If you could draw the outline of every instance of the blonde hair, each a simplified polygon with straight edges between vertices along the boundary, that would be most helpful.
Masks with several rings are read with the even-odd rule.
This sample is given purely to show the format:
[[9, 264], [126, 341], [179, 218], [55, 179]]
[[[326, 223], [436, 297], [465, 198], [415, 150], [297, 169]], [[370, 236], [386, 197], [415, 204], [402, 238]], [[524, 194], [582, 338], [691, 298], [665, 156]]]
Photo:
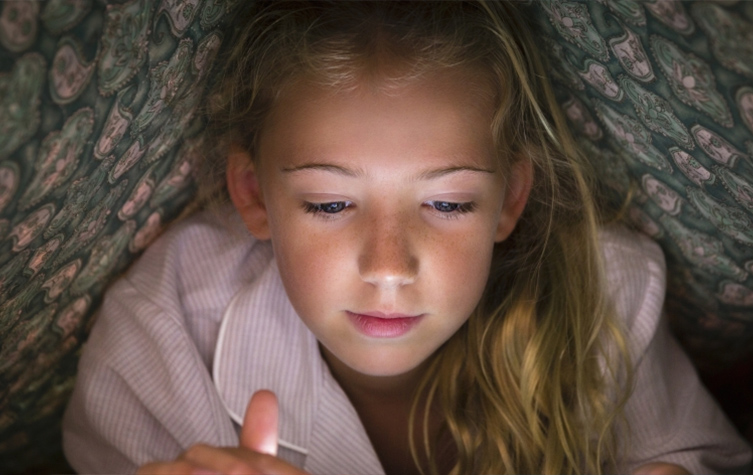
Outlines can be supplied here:
[[[491, 125], [501, 166], [507, 170], [518, 160], [529, 160], [535, 173], [530, 199], [514, 233], [495, 248], [490, 277], [482, 299], [466, 324], [436, 353], [417, 393], [410, 422], [411, 451], [422, 472], [439, 473], [435, 460], [438, 442], [428, 437], [429, 412], [438, 405], [456, 448], [456, 463], [450, 473], [600, 473], [614, 469], [618, 457], [615, 431], [631, 380], [625, 340], [605, 292], [597, 231], [598, 215], [589, 180], [589, 170], [575, 146], [551, 90], [529, 26], [515, 3], [479, 1], [425, 2], [255, 2], [237, 20], [247, 23], [231, 41], [224, 60], [225, 66], [210, 97], [209, 118], [218, 145], [203, 174], [202, 197], [206, 201], [223, 195], [226, 148], [232, 141], [254, 150], [265, 119], [284, 90], [297, 79], [313, 80], [332, 88], [349, 88], [365, 78], [379, 78], [382, 83], [398, 85], [444, 68], [473, 68], [482, 72], [494, 87], [497, 114]], [[413, 437], [416, 422], [422, 425], [425, 443], [419, 448]], [[386, 68], [385, 61], [400, 68]]]

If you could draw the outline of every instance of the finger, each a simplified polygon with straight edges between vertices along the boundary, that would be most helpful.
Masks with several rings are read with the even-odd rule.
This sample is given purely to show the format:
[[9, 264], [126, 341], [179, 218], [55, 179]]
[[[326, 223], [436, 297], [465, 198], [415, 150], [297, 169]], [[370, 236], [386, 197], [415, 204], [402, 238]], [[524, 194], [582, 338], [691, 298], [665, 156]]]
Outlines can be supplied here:
[[[261, 475], [264, 473], [258, 463], [254, 463], [253, 456], [258, 454], [248, 451], [242, 454], [238, 454], [239, 448], [219, 447], [215, 447], [203, 444], [198, 444], [191, 447], [179, 457], [181, 460], [189, 464], [193, 467], [200, 467], [198, 472], [202, 474], [206, 473], [225, 474]], [[191, 472], [186, 472], [188, 474], [199, 475]]]
[[137, 475], [185, 475], [189, 474], [194, 475], [208, 475], [216, 472], [200, 469], [191, 464], [186, 461], [176, 461], [174, 462], [162, 462], [146, 464], [139, 468]]
[[[274, 456], [260, 453], [244, 448], [225, 447], [221, 448], [199, 444], [188, 449], [181, 457], [185, 461], [196, 467], [202, 467], [202, 474], [215, 473], [229, 475], [303, 475], [303, 471]], [[187, 473], [197, 474], [197, 470]]]
[[247, 407], [240, 436], [240, 446], [257, 452], [275, 456], [277, 452], [278, 440], [278, 402], [274, 393], [267, 390], [259, 390], [252, 396]]
[[691, 475], [688, 471], [682, 467], [674, 464], [659, 462], [654, 462], [643, 465], [633, 471], [633, 475]]

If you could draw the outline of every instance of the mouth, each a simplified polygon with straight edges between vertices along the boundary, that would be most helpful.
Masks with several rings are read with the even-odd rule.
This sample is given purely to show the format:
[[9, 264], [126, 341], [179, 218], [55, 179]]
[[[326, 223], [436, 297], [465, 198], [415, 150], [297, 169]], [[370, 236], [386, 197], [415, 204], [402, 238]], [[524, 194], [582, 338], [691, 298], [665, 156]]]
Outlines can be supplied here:
[[421, 321], [424, 315], [409, 315], [394, 313], [387, 314], [380, 312], [375, 312], [355, 313], [348, 311], [347, 314], [349, 318], [359, 332], [367, 336], [377, 338], [395, 338], [403, 335], [407, 333]]

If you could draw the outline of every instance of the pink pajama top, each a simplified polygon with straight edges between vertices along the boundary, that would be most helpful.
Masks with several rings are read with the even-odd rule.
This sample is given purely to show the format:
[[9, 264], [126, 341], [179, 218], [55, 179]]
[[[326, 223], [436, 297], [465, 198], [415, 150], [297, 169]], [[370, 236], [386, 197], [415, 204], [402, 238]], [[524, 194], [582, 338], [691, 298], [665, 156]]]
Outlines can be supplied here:
[[[202, 212], [179, 223], [158, 239], [129, 271], [109, 289], [80, 362], [77, 383], [64, 420], [64, 449], [70, 464], [80, 473], [131, 473], [146, 462], [173, 459], [190, 446], [199, 442], [219, 446], [237, 446], [239, 425], [250, 396], [260, 388], [276, 392], [280, 405], [280, 457], [314, 474], [383, 474], [383, 469], [356, 412], [321, 357], [316, 340], [296, 315], [282, 286], [270, 244], [251, 238], [233, 209], [227, 207], [222, 214]], [[651, 460], [680, 464], [694, 473], [732, 472], [748, 465], [751, 453], [698, 380], [696, 373], [660, 318], [665, 290], [665, 268], [662, 253], [651, 240], [617, 227], [604, 230], [602, 236], [608, 286], [628, 329], [636, 367], [636, 386], [625, 413], [632, 429], [631, 450], [623, 462], [623, 473]]]

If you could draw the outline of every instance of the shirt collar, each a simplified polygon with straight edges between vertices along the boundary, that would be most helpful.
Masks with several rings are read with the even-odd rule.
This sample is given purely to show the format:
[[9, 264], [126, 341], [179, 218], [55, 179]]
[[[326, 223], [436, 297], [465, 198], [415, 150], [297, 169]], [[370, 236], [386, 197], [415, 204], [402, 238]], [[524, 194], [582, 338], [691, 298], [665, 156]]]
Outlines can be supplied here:
[[279, 445], [304, 455], [306, 459], [302, 469], [315, 473], [384, 474], [383, 469], [355, 410], [342, 389], [333, 377], [320, 354], [317, 340], [300, 319], [289, 300], [282, 284], [276, 263], [273, 258], [258, 279], [238, 292], [229, 303], [223, 316], [214, 357], [213, 376], [218, 393], [232, 419], [241, 426], [248, 401], [255, 391], [268, 388], [277, 395], [280, 410], [279, 419]]
[[219, 333], [213, 364], [213, 378], [219, 394], [233, 420], [240, 425], [249, 399], [254, 392], [261, 389], [269, 389], [277, 395], [280, 407], [279, 428], [280, 445], [304, 454], [308, 453], [309, 441], [322, 373], [322, 366], [316, 339], [308, 330], [297, 315], [288, 298], [282, 285], [275, 261], [272, 259], [263, 273], [252, 284], [241, 289], [230, 302], [225, 311]]

